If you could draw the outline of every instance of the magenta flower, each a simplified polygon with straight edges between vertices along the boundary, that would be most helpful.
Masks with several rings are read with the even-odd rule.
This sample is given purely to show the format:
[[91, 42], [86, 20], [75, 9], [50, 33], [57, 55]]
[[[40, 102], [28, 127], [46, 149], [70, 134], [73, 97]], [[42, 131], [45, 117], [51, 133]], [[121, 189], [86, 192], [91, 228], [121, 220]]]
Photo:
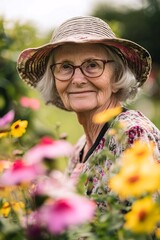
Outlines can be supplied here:
[[9, 167], [11, 168], [6, 169], [2, 175], [0, 177], [0, 187], [15, 185], [26, 182], [29, 182], [33, 180], [38, 176], [43, 173], [44, 170], [38, 165], [26, 165], [23, 161], [18, 159]]
[[24, 96], [20, 98], [20, 102], [21, 106], [32, 109], [33, 110], [38, 110], [40, 108], [40, 104], [39, 100], [34, 98], [29, 98]]
[[65, 157], [69, 157], [72, 152], [73, 148], [71, 144], [68, 142], [64, 140], [54, 140], [48, 137], [44, 137], [39, 144], [36, 145], [27, 152], [24, 156], [25, 161], [26, 161], [29, 163], [36, 163], [44, 159], [45, 158], [54, 159], [52, 158]]
[[0, 119], [0, 126], [1, 128], [4, 127], [12, 122], [14, 118], [15, 114], [14, 110], [12, 110], [7, 113], [1, 118]]
[[93, 201], [81, 196], [76, 195], [65, 198], [62, 198], [47, 204], [48, 205], [43, 205], [39, 212], [39, 216], [38, 217], [43, 226], [43, 223], [49, 231], [50, 232], [54, 234], [59, 234], [66, 230], [67, 229], [72, 227], [76, 225], [79, 225], [85, 223], [93, 218], [96, 207], [96, 205]]

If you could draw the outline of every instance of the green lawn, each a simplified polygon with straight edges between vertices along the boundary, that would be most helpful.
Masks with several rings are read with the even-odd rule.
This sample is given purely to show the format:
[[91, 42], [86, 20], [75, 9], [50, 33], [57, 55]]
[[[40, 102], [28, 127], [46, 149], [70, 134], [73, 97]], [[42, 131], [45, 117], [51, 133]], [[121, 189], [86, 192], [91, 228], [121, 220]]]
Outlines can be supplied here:
[[59, 134], [67, 134], [68, 138], [67, 138], [72, 144], [76, 143], [78, 139], [83, 133], [82, 127], [80, 125], [77, 120], [75, 113], [71, 112], [68, 112], [57, 108], [53, 106], [45, 106], [43, 103], [38, 113], [38, 119], [35, 120], [39, 126], [40, 127], [45, 128], [53, 133], [58, 131], [56, 130], [58, 129]]

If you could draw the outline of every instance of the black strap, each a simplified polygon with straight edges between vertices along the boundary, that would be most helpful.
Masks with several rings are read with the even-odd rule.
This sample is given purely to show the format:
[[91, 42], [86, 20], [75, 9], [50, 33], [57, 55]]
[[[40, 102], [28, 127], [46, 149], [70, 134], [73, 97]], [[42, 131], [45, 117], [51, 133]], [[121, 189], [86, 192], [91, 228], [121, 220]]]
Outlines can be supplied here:
[[[106, 122], [100, 132], [94, 143], [87, 153], [84, 159], [84, 162], [88, 161], [87, 160], [99, 144], [101, 139], [102, 139], [106, 132], [110, 126], [111, 122], [110, 124], [107, 122]], [[80, 151], [79, 158], [80, 156], [80, 161], [81, 163], [82, 159], [84, 148]], [[122, 110], [122, 112], [124, 112], [128, 110], [128, 109], [123, 107]]]

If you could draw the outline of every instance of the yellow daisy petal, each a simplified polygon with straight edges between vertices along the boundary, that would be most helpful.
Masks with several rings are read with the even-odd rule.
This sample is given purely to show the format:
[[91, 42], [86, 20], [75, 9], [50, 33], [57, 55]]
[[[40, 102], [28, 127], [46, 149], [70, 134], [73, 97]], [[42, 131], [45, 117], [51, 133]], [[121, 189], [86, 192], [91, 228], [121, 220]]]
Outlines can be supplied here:
[[4, 217], [8, 217], [9, 214], [11, 210], [10, 204], [8, 202], [4, 202], [0, 210], [0, 215], [2, 215]]
[[124, 226], [126, 228], [132, 231], [132, 232], [141, 233], [153, 233], [151, 232], [155, 229], [156, 225], [160, 220], [160, 212], [159, 205], [154, 202], [152, 198], [148, 197], [146, 197], [146, 198], [138, 200], [132, 204], [132, 210], [125, 215], [126, 222]]
[[26, 131], [26, 129], [28, 125], [28, 121], [24, 120], [18, 120], [12, 124], [11, 127], [11, 135], [14, 137], [21, 137]]
[[10, 132], [8, 131], [4, 132], [0, 132], [0, 138], [7, 137], [8, 136]]
[[137, 164], [147, 164], [147, 162], [154, 162], [153, 155], [153, 146], [152, 142], [149, 144], [146, 143], [140, 140], [138, 140], [133, 143], [132, 147], [129, 148], [125, 150], [121, 156], [121, 161], [122, 165], [130, 165], [132, 163]]
[[121, 107], [117, 107], [115, 108], [111, 108], [104, 111], [96, 114], [93, 118], [93, 122], [99, 124], [104, 123], [109, 121], [120, 113], [122, 112], [122, 108]]
[[150, 193], [154, 192], [158, 190], [160, 186], [160, 167], [158, 164], [152, 163], [142, 164], [142, 165], [137, 164], [133, 164], [127, 165], [122, 168], [121, 168], [120, 172], [112, 177], [111, 178], [109, 182], [109, 185], [112, 190], [118, 194], [120, 198], [135, 197], [140, 196], [145, 193]]

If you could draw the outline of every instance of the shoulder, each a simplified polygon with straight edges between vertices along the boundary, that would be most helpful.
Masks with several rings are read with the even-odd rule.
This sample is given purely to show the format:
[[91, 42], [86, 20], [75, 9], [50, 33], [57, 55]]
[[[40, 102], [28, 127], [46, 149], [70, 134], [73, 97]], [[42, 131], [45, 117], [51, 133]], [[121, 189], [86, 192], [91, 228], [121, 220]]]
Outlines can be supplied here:
[[128, 110], [126, 111], [121, 113], [115, 120], [115, 121], [119, 121], [122, 123], [123, 131], [127, 138], [127, 145], [130, 146], [135, 140], [140, 139], [145, 142], [149, 142], [148, 143], [151, 141], [155, 143], [155, 146], [158, 152], [160, 153], [160, 130], [145, 116], [142, 112], [134, 110]]
[[[126, 110], [118, 115], [111, 124], [109, 128], [105, 134], [105, 145], [107, 145], [111, 151], [116, 155], [114, 156], [119, 156], [123, 150], [124, 151], [127, 148], [131, 146], [136, 140], [141, 140], [149, 144], [151, 140], [153, 142], [154, 142], [156, 150], [156, 152], [160, 154], [160, 131], [142, 112], [134, 110]], [[117, 130], [117, 123], [120, 123], [120, 129]]]
[[151, 121], [151, 120], [146, 117], [142, 112], [134, 110], [128, 110], [124, 112], [123, 112], [116, 117], [115, 121], [119, 121], [121, 122], [123, 126], [126, 131], [130, 129], [131, 128], [143, 129], [147, 131], [155, 133], [160, 135], [160, 131], [159, 130]]

